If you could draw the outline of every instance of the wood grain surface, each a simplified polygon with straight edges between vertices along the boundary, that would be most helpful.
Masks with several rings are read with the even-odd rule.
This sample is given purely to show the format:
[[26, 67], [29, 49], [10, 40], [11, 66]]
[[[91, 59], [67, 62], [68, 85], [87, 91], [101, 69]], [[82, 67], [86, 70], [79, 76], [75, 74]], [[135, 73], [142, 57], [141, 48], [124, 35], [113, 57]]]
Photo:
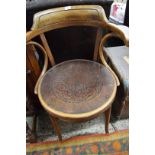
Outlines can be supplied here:
[[40, 94], [47, 105], [52, 109], [66, 113], [73, 114], [79, 114], [89, 112], [95, 109], [96, 109], [106, 103], [106, 102], [112, 94], [114, 89], [115, 82], [108, 69], [102, 65], [98, 63], [92, 61], [84, 60], [72, 60], [70, 61], [66, 61], [57, 65], [49, 70], [45, 75], [42, 80], [40, 86], [41, 89]]

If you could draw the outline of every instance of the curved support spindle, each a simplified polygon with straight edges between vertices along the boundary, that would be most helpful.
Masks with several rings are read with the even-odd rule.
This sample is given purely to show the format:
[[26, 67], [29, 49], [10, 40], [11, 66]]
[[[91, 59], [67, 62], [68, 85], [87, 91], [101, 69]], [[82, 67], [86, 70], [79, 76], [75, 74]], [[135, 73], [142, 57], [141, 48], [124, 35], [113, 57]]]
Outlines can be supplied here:
[[46, 73], [48, 65], [48, 57], [44, 48], [43, 47], [43, 46], [36, 42], [32, 41], [29, 42], [25, 44], [28, 45], [34, 45], [38, 47], [40, 50], [41, 48], [41, 50], [44, 55], [44, 65], [41, 73], [37, 81], [34, 89], [34, 93], [37, 94], [38, 94], [38, 86], [40, 82], [40, 81], [45, 73]]
[[50, 49], [45, 36], [43, 32], [41, 35], [40, 33], [40, 38], [44, 47], [47, 52], [48, 57], [51, 64], [53, 67], [55, 65], [55, 61], [53, 55], [51, 51], [51, 49]]
[[100, 59], [102, 62], [109, 70], [113, 75], [116, 81], [117, 86], [121, 85], [120, 84], [119, 80], [115, 73], [114, 72], [107, 63], [103, 54], [104, 50], [103, 48], [107, 40], [112, 37], [116, 37], [116, 35], [112, 33], [108, 33], [110, 34], [106, 34], [101, 40], [99, 48], [99, 55]]

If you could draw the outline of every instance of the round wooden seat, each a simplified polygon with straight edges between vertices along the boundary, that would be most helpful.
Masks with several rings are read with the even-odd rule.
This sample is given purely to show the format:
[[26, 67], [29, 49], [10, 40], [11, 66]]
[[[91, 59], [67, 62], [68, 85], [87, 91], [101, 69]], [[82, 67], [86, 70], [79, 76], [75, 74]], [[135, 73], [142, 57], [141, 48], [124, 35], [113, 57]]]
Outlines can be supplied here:
[[41, 103], [46, 110], [53, 115], [60, 118], [69, 119], [74, 119], [87, 118], [95, 115], [107, 109], [111, 104], [115, 96], [116, 92], [116, 88], [115, 79], [107, 68], [101, 64], [93, 61], [77, 59], [73, 60], [66, 61], [57, 65], [56, 65], [46, 72], [41, 81], [39, 85], [39, 92], [38, 92]]

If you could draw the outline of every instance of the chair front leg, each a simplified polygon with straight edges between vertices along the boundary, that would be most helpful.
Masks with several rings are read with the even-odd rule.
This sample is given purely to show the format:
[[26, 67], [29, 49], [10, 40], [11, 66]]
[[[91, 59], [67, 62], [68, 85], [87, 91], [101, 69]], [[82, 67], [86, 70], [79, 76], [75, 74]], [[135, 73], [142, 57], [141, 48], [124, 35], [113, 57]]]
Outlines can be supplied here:
[[55, 131], [58, 136], [60, 142], [61, 140], [62, 142], [62, 137], [60, 128], [58, 124], [57, 118], [51, 117], [51, 121]]
[[109, 125], [111, 113], [111, 107], [105, 111], [105, 129], [106, 133], [109, 133]]

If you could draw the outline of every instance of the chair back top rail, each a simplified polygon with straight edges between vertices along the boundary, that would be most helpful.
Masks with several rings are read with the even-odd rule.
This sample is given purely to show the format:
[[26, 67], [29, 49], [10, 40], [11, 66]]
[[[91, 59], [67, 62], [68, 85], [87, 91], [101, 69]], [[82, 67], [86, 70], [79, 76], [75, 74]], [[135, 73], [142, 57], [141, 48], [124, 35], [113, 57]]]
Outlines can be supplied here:
[[97, 5], [80, 5], [78, 6], [69, 6], [52, 9], [50, 9], [36, 13], [34, 17], [33, 25], [31, 29], [33, 30], [38, 29], [47, 29], [45, 28], [51, 25], [55, 26], [52, 28], [59, 28], [65, 26], [71, 26], [73, 23], [73, 26], [78, 23], [83, 25], [93, 25], [95, 21], [96, 22], [95, 26], [97, 26], [97, 24], [102, 23], [102, 24], [108, 21], [107, 20], [107, 19], [104, 11], [102, 7]]
[[28, 41], [42, 33], [48, 32], [48, 31], [61, 28], [72, 26], [86, 26], [99, 27], [103, 27], [108, 21], [105, 14], [104, 10], [101, 6], [95, 5], [80, 5], [78, 6], [69, 6], [51, 9], [50, 9], [36, 13], [34, 16], [33, 21], [33, 25], [30, 32], [27, 33], [27, 41]]
[[31, 31], [28, 32], [27, 35], [26, 41], [29, 41], [42, 33], [48, 32], [48, 31], [56, 29], [61, 28], [72, 26], [91, 26], [99, 28], [104, 28], [117, 33], [119, 35], [126, 45], [128, 45], [128, 39], [120, 27], [114, 24], [110, 23], [109, 22], [105, 14], [105, 13], [104, 9], [100, 6], [96, 5], [79, 5], [77, 6], [69, 6], [57, 8], [54, 8], [39, 12], [34, 15], [33, 22], [33, 27], [32, 25]]

